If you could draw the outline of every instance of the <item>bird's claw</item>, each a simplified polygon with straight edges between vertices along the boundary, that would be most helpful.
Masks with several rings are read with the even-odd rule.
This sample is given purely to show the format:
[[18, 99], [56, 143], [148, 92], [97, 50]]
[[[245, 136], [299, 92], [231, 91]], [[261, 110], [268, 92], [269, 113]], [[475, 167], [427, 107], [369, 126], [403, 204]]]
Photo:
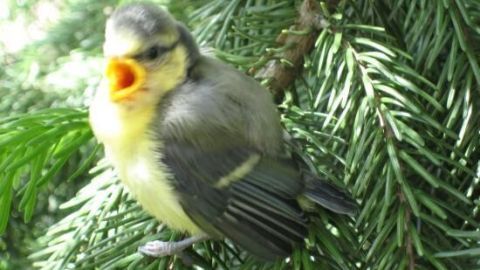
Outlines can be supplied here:
[[144, 245], [139, 247], [138, 250], [142, 254], [154, 257], [162, 257], [166, 256], [177, 255], [187, 248], [198, 242], [206, 240], [209, 238], [207, 235], [202, 234], [187, 238], [177, 242], [171, 241], [172, 242], [159, 241], [159, 240], [148, 242]]
[[141, 253], [148, 256], [157, 257], [161, 257], [174, 255], [177, 251], [174, 247], [174, 243], [170, 242], [158, 241], [159, 240], [155, 241], [148, 242], [144, 245], [139, 247], [138, 250]]

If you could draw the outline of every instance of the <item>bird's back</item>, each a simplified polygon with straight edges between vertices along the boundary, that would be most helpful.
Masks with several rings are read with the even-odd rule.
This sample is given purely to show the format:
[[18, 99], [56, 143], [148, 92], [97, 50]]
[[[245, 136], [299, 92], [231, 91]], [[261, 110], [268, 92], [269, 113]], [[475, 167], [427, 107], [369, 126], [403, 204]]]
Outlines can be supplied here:
[[164, 97], [158, 107], [159, 113], [162, 117], [158, 129], [164, 138], [181, 138], [185, 140], [195, 142], [197, 146], [209, 149], [221, 147], [225, 144], [236, 144], [246, 146], [265, 154], [275, 156], [279, 154], [282, 149], [282, 131], [278, 114], [272, 98], [266, 89], [261, 87], [255, 80], [230, 66], [212, 58], [201, 56], [194, 67], [189, 71], [189, 77], [186, 82]]

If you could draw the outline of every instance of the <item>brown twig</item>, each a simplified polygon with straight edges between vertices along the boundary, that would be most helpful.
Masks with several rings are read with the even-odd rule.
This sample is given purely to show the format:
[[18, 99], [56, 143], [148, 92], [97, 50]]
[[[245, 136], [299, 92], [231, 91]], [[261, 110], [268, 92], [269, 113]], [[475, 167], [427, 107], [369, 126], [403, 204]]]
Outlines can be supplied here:
[[[414, 270], [416, 265], [415, 260], [415, 254], [413, 248], [413, 244], [411, 236], [407, 233], [405, 236], [405, 244], [406, 254], [408, 257], [408, 269], [410, 270]], [[405, 215], [403, 227], [402, 229], [406, 231], [410, 230], [409, 229], [409, 225], [411, 221], [411, 208], [407, 207], [404, 214]], [[406, 199], [404, 194], [400, 189], [398, 195], [401, 204], [406, 204]]]
[[[304, 0], [299, 10], [299, 16], [296, 23], [291, 28], [291, 33], [287, 33], [283, 32], [278, 36], [276, 41], [287, 48], [287, 49], [277, 55], [274, 60], [270, 60], [264, 67], [256, 72], [256, 77], [269, 80], [268, 88], [274, 95], [276, 100], [281, 100], [284, 91], [292, 84], [302, 68], [305, 55], [309, 54], [314, 47], [315, 41], [319, 34], [320, 30], [328, 26], [328, 22], [321, 16], [320, 8], [317, 2], [313, 0]], [[304, 34], [292, 33], [293, 31], [298, 32], [305, 32]], [[277, 59], [281, 59], [290, 64], [283, 63]]]
[[[411, 236], [408, 234], [407, 233], [406, 240], [406, 250], [408, 258], [408, 269], [410, 270], [414, 270], [415, 268], [415, 254], [413, 249], [413, 245]], [[408, 227], [410, 223], [411, 215], [411, 210], [407, 208], [405, 212], [405, 230], [408, 231]]]

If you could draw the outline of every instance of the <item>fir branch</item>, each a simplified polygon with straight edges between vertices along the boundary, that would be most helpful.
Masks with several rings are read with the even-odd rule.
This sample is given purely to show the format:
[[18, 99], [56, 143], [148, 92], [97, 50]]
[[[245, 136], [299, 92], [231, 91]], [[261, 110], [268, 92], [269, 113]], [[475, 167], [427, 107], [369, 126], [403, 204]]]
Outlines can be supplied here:
[[[86, 120], [86, 112], [81, 110], [67, 109], [49, 109], [31, 114], [17, 115], [0, 120], [0, 178], [2, 182], [0, 189], [0, 205], [2, 209], [0, 217], [0, 235], [5, 231], [10, 214], [13, 195], [21, 196], [21, 200], [17, 209], [23, 212], [25, 223], [31, 219], [37, 202], [37, 193], [60, 172], [69, 159], [82, 145], [86, 145], [93, 137]], [[77, 170], [76, 175], [83, 172]]]
[[319, 4], [315, 1], [311, 0], [304, 0], [300, 7], [296, 23], [288, 30], [283, 30], [281, 34], [277, 37], [276, 42], [285, 48], [287, 48], [276, 55], [274, 60], [270, 60], [263, 68], [257, 71], [253, 67], [248, 73], [255, 74], [257, 78], [269, 80], [268, 87], [275, 97], [278, 102], [283, 98], [283, 93], [295, 80], [300, 73], [304, 61], [304, 57], [310, 53], [314, 47], [315, 40], [317, 39], [320, 30], [328, 26], [328, 22], [324, 19], [321, 13]]
[[[409, 233], [406, 236], [406, 253], [408, 257], [408, 269], [410, 270], [414, 270], [415, 268], [415, 254], [413, 250], [413, 247], [412, 238]], [[411, 211], [412, 210], [408, 209], [405, 212], [405, 219], [404, 217], [405, 223], [404, 228], [407, 232], [411, 222]], [[403, 193], [399, 196], [404, 197]]]

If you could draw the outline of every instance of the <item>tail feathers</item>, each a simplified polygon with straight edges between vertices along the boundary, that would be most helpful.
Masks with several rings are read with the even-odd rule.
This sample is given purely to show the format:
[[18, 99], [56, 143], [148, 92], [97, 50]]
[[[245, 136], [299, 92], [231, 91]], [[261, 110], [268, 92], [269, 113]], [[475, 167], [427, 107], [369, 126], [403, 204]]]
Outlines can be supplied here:
[[330, 210], [336, 213], [349, 215], [352, 216], [356, 214], [358, 207], [354, 200], [346, 193], [339, 188], [329, 183], [319, 179], [310, 175], [305, 175], [306, 185], [304, 196], [321, 206]]

